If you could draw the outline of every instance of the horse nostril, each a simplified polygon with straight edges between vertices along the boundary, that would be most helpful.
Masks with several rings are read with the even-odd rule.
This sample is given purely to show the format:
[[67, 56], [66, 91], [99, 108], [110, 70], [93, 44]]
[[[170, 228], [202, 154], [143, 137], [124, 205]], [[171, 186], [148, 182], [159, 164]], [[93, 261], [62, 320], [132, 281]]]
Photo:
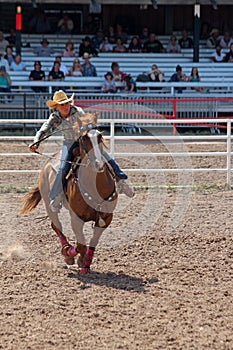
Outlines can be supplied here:
[[96, 166], [98, 170], [98, 171], [102, 171], [104, 167], [104, 162], [102, 162], [96, 161]]

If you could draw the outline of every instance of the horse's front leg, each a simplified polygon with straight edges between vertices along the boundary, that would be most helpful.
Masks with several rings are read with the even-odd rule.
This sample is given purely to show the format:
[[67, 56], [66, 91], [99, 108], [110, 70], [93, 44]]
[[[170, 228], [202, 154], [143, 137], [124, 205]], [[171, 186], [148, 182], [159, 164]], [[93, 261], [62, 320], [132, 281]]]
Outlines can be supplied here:
[[76, 238], [77, 243], [76, 248], [76, 249], [79, 254], [79, 256], [77, 262], [79, 267], [83, 267], [84, 265], [84, 258], [86, 251], [87, 248], [85, 238], [83, 231], [84, 222], [80, 219], [74, 211], [70, 208], [71, 226]]
[[90, 241], [89, 246], [86, 251], [84, 258], [84, 261], [83, 268], [79, 269], [81, 274], [86, 274], [90, 272], [90, 267], [92, 263], [94, 255], [95, 250], [99, 242], [99, 240], [103, 232], [110, 224], [112, 220], [112, 214], [107, 214], [107, 216], [103, 215], [102, 214], [102, 218], [105, 223], [102, 228], [99, 226], [100, 222], [99, 217], [97, 220], [94, 227], [93, 234], [93, 235]]

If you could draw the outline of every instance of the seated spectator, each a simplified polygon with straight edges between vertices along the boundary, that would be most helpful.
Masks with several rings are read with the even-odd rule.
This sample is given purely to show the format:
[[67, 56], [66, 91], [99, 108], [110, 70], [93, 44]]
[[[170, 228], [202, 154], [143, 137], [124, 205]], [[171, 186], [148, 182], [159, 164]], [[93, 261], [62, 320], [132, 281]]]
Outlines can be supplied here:
[[148, 53], [157, 53], [164, 52], [164, 49], [162, 44], [156, 37], [155, 33], [150, 33], [149, 38], [150, 39], [146, 42], [145, 43], [143, 47], [143, 52]]
[[124, 81], [124, 79], [128, 74], [121, 72], [120, 69], [119, 64], [116, 62], [112, 62], [111, 67], [113, 78], [116, 81], [120, 82]]
[[92, 47], [90, 38], [91, 37], [87, 36], [82, 40], [82, 42], [79, 47], [79, 57], [83, 57], [84, 53], [88, 53], [88, 54], [93, 56], [97, 56], [98, 54], [97, 50], [96, 50]]
[[6, 48], [9, 44], [9, 42], [4, 38], [3, 34], [4, 33], [0, 31], [0, 51], [1, 51], [5, 52]]
[[[186, 74], [183, 74], [182, 72], [182, 68], [179, 64], [178, 66], [177, 64], [176, 71], [170, 78], [169, 82], [186, 82]], [[174, 88], [179, 91], [178, 92], [178, 93], [182, 93], [182, 91], [186, 88], [180, 87], [178, 88]]]
[[0, 66], [4, 66], [7, 72], [9, 71], [9, 66], [8, 59], [7, 61], [4, 57], [5, 51], [2, 49], [0, 49]]
[[223, 49], [230, 48], [230, 47], [233, 42], [233, 38], [231, 37], [229, 32], [227, 31], [225, 31], [223, 37], [220, 39], [219, 44]]
[[74, 45], [72, 41], [68, 41], [65, 46], [65, 49], [63, 53], [63, 57], [74, 57], [75, 55]]
[[88, 14], [87, 19], [83, 26], [83, 30], [82, 33], [87, 34], [95, 34], [97, 29], [96, 27], [96, 23], [94, 21], [92, 14]]
[[128, 52], [133, 53], [141, 53], [142, 51], [142, 46], [137, 36], [134, 36], [131, 40], [128, 47]]
[[113, 52], [120, 53], [127, 52], [127, 50], [126, 46], [122, 43], [122, 39], [120, 37], [118, 38], [117, 39], [116, 44], [113, 48]]
[[123, 28], [121, 24], [117, 23], [116, 28], [116, 34], [115, 32], [116, 42], [119, 37], [124, 45], [125, 44], [126, 44], [128, 39], [128, 35], [127, 33], [123, 31]]
[[34, 51], [35, 54], [40, 57], [46, 57], [50, 56], [54, 54], [54, 50], [50, 47], [49, 48], [49, 43], [47, 39], [45, 38], [43, 38], [41, 42], [41, 46], [38, 46]]
[[209, 25], [207, 22], [203, 22], [201, 26], [201, 30], [200, 37], [201, 40], [207, 40], [209, 37], [210, 36]]
[[211, 60], [214, 62], [224, 62], [225, 58], [225, 54], [223, 53], [220, 45], [217, 45], [215, 50], [212, 54], [211, 56]]
[[147, 26], [144, 26], [142, 30], [142, 32], [139, 36], [139, 40], [142, 46], [143, 47], [146, 41], [147, 42], [149, 39], [149, 31]]
[[14, 61], [12, 62], [10, 66], [10, 70], [17, 71], [26, 71], [26, 65], [21, 59], [21, 57], [18, 53], [15, 57]]
[[11, 80], [7, 72], [6, 73], [6, 69], [5, 66], [1, 66], [0, 69], [0, 92], [11, 92]]
[[39, 9], [37, 13], [33, 16], [29, 23], [29, 32], [31, 33], [42, 34], [46, 34], [51, 32], [51, 27], [50, 22], [47, 17], [45, 12], [41, 9]]
[[102, 29], [98, 29], [96, 35], [93, 36], [91, 40], [91, 45], [98, 53], [99, 51], [100, 46], [103, 42], [104, 36]]
[[113, 45], [116, 43], [116, 35], [114, 29], [114, 28], [111, 24], [108, 28], [107, 34], [109, 43]]
[[184, 49], [193, 48], [193, 40], [192, 38], [188, 36], [188, 33], [186, 29], [183, 29], [182, 33], [182, 37], [179, 39], [178, 44], [180, 45], [181, 49]]
[[137, 92], [136, 82], [135, 81], [130, 75], [126, 75], [124, 79], [124, 81], [123, 92], [130, 93]]
[[55, 57], [55, 61], [56, 61], [60, 63], [60, 69], [64, 74], [64, 76], [68, 75], [69, 72], [66, 66], [62, 61], [62, 56], [57, 56]]
[[12, 48], [9, 44], [6, 48], [6, 55], [5, 53], [4, 60], [5, 58], [8, 62], [9, 66], [10, 66], [12, 62], [13, 62], [15, 57], [12, 52]]
[[169, 53], [179, 53], [181, 52], [181, 48], [177, 41], [177, 40], [176, 36], [172, 35], [170, 38], [169, 42], [166, 48], [166, 52]]
[[[29, 76], [29, 80], [32, 81], [45, 81], [45, 73], [42, 69], [41, 71], [41, 62], [39, 61], [35, 61], [34, 64], [34, 70], [31, 71]], [[33, 86], [32, 89], [35, 92], [46, 92], [46, 89], [47, 88], [38, 86], [38, 87]]]
[[[191, 71], [189, 78], [188, 76], [188, 81], [191, 82], [200, 82], [201, 80], [200, 76], [199, 75], [198, 69], [197, 67], [193, 67]], [[205, 92], [205, 88], [201, 87], [193, 87], [191, 88], [198, 92], [202, 92], [201, 93]]]
[[100, 44], [99, 51], [102, 52], [111, 52], [113, 51], [113, 47], [112, 44], [109, 43], [108, 36], [106, 35], [105, 34], [103, 42]]
[[213, 28], [210, 33], [210, 35], [206, 42], [207, 49], [208, 48], [216, 48], [216, 47], [219, 43], [220, 38], [219, 37], [219, 30], [217, 28]]
[[60, 90], [66, 91], [65, 90], [63, 86], [62, 88], [59, 84], [59, 81], [63, 81], [65, 79], [65, 75], [64, 75], [63, 71], [60, 70], [60, 62], [56, 61], [55, 61], [53, 65], [53, 67], [50, 71], [48, 77], [49, 81], [57, 81], [58, 83], [58, 85], [51, 90], [54, 92]]
[[14, 28], [11, 28], [10, 31], [9, 35], [6, 37], [4, 38], [9, 42], [9, 46], [13, 48], [15, 46], [16, 42], [16, 33]]
[[58, 29], [57, 33], [60, 34], [71, 34], [73, 30], [74, 26], [73, 20], [66, 14], [64, 14], [62, 18], [58, 21], [57, 27]]
[[230, 46], [230, 50], [226, 53], [224, 61], [227, 62], [233, 62], [233, 42]]
[[82, 65], [83, 72], [83, 76], [88, 77], [92, 77], [90, 76], [94, 77], [97, 76], [96, 67], [92, 64], [90, 62], [90, 55], [88, 53], [84, 53], [83, 58], [85, 62]]
[[158, 68], [156, 64], [153, 64], [151, 68], [151, 69], [152, 70], [147, 73], [150, 79], [150, 81], [159, 82], [165, 81], [164, 80], [164, 73], [160, 70]]
[[75, 58], [73, 62], [73, 64], [69, 71], [68, 76], [82, 76], [83, 74], [83, 69], [81, 64], [80, 63], [79, 59]]
[[113, 76], [111, 72], [107, 72], [104, 77], [105, 77], [105, 79], [103, 83], [102, 90], [102, 92], [107, 93], [115, 93], [117, 90], [116, 83], [113, 79]]

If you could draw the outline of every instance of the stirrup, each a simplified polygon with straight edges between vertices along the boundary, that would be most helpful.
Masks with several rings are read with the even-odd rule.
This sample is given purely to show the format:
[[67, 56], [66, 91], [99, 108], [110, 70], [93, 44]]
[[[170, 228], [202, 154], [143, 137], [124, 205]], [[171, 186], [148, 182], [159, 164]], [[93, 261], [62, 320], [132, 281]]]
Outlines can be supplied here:
[[125, 180], [119, 180], [121, 181], [117, 182], [118, 191], [120, 194], [124, 194], [130, 198], [133, 198], [135, 194], [133, 188], [128, 184], [127, 183]]

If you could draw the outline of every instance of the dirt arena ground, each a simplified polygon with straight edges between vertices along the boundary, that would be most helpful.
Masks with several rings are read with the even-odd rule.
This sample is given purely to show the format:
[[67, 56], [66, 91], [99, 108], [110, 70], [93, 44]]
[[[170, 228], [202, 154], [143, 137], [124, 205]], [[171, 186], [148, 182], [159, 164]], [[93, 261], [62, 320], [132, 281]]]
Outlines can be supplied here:
[[[226, 172], [207, 172], [203, 173], [187, 171], [180, 175], [169, 173], [145, 174], [130, 173], [130, 180], [136, 189], [136, 195], [131, 201], [121, 194], [112, 225], [102, 236], [93, 262], [91, 275], [79, 276], [77, 266], [68, 267], [64, 264], [57, 238], [48, 220], [41, 220], [46, 214], [42, 203], [30, 214], [19, 218], [20, 200], [25, 191], [37, 183], [37, 174], [32, 173], [12, 174], [1, 174], [0, 187], [0, 222], [1, 226], [0, 243], [0, 271], [1, 275], [0, 298], [0, 350], [74, 350], [78, 349], [127, 350], [233, 350], [233, 214], [233, 193], [226, 188]], [[187, 153], [185, 165], [191, 164], [195, 167], [218, 168], [226, 167], [226, 157], [190, 157], [188, 152], [213, 150], [225, 151], [225, 144], [200, 144], [182, 145]], [[171, 155], [167, 157], [158, 157], [153, 161], [149, 157], [142, 165], [144, 157], [119, 160], [124, 168], [153, 166], [161, 169], [172, 165], [182, 168], [184, 161]], [[19, 157], [9, 156], [0, 158], [0, 169], [38, 169], [45, 159], [41, 157]], [[0, 153], [28, 152], [25, 143], [0, 143]], [[177, 145], [157, 145], [145, 147], [151, 152], [176, 150]], [[66, 233], [72, 242], [74, 238], [70, 228], [67, 213], [63, 209], [62, 218]], [[42, 147], [42, 152], [53, 151], [59, 147], [53, 144]], [[91, 226], [87, 224], [86, 235], [91, 233]], [[126, 147], [120, 145], [117, 151]]]

